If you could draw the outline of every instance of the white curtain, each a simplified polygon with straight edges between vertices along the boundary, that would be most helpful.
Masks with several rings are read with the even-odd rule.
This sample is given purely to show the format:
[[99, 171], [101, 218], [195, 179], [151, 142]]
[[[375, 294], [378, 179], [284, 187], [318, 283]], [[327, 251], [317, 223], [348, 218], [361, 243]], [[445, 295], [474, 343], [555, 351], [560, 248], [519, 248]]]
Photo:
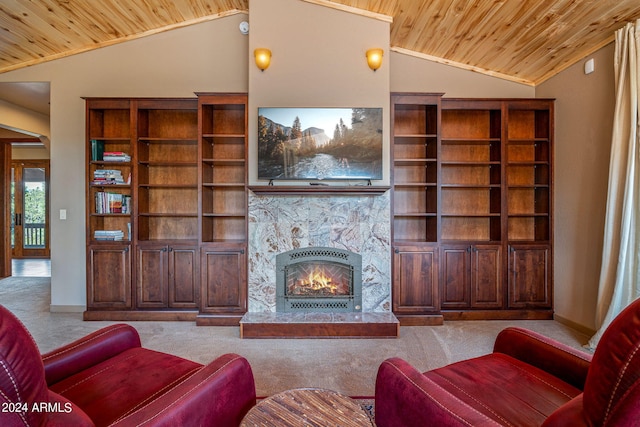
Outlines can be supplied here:
[[587, 346], [594, 349], [607, 326], [627, 305], [640, 296], [640, 235], [638, 220], [640, 213], [640, 154], [639, 147], [640, 127], [638, 104], [640, 93], [640, 19], [617, 31], [615, 39], [615, 79], [616, 101], [610, 163], [608, 195], [604, 235], [604, 243], [596, 315], [596, 324], [600, 330], [591, 338]]

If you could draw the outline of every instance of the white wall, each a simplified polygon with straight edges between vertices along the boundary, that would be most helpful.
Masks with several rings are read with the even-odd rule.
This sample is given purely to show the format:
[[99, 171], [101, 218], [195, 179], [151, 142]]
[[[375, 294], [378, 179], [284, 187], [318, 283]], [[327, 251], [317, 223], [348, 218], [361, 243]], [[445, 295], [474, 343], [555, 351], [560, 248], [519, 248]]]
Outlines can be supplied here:
[[391, 92], [421, 92], [444, 93], [443, 97], [486, 98], [518, 98], [535, 96], [535, 87], [504, 80], [491, 76], [485, 75], [443, 64], [433, 62], [402, 53], [392, 52], [389, 56], [391, 67]]
[[556, 98], [554, 206], [555, 236], [554, 255], [555, 311], [557, 318], [595, 330], [595, 313], [602, 252], [608, 181], [609, 162], [615, 100], [613, 64], [614, 48], [613, 42], [590, 56], [595, 60], [595, 72], [585, 76], [583, 60], [536, 87], [536, 96]]

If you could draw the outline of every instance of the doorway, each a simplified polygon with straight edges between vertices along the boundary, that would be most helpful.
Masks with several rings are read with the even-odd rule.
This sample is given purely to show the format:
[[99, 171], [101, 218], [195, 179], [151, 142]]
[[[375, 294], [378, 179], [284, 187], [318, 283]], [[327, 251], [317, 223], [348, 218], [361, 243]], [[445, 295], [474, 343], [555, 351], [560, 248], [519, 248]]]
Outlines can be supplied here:
[[49, 234], [49, 160], [14, 160], [11, 164], [11, 228], [10, 232], [11, 240], [12, 258], [16, 259], [31, 258], [50, 258]]

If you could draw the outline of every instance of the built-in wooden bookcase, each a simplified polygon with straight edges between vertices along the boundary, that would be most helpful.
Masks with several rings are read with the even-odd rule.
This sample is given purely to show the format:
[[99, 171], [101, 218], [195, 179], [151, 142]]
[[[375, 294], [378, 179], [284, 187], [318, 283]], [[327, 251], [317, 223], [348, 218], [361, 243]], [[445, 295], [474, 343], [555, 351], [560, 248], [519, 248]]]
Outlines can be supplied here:
[[501, 102], [489, 102], [484, 105], [470, 104], [449, 105], [445, 100], [442, 111], [441, 156], [441, 208], [442, 224], [440, 237], [442, 241], [479, 241], [488, 242], [501, 241]]
[[132, 137], [132, 120], [129, 100], [96, 99], [87, 99], [86, 104], [86, 187], [87, 217], [86, 221], [87, 261], [87, 309], [126, 310], [132, 308], [131, 251], [131, 227], [133, 211], [133, 193], [131, 183], [133, 165], [128, 157], [118, 156], [116, 162], [111, 155], [105, 160], [104, 153], [123, 153], [130, 157], [133, 151]]
[[246, 271], [247, 257], [247, 140], [247, 94], [222, 94], [198, 93], [200, 132], [200, 184], [201, 188], [200, 215], [200, 238], [201, 242], [200, 263], [201, 302], [200, 312], [195, 322], [200, 325], [236, 325], [247, 310], [247, 275]]
[[393, 107], [393, 182], [394, 202], [393, 206], [394, 240], [410, 242], [436, 242], [438, 227], [438, 156], [439, 96], [424, 96], [422, 97], [411, 97], [397, 99]]
[[549, 318], [552, 314], [552, 203], [553, 101], [533, 99], [449, 99], [436, 94], [392, 94], [392, 200], [394, 261], [393, 266], [393, 309], [403, 324], [433, 324], [434, 314], [443, 313], [445, 318]]
[[138, 101], [137, 134], [137, 227], [138, 241], [157, 240], [185, 240], [198, 243], [198, 128], [197, 100], [188, 100]]
[[506, 141], [506, 186], [507, 190], [506, 213], [507, 221], [506, 230], [508, 242], [508, 306], [513, 309], [551, 309], [553, 300], [552, 271], [553, 224], [552, 219], [553, 150], [554, 114], [553, 102], [546, 100], [515, 100], [508, 103], [507, 113], [509, 123]]
[[[133, 170], [131, 161], [115, 160], [105, 160], [104, 152], [120, 152], [132, 155], [130, 105], [128, 100], [98, 100], [87, 101], [87, 140], [86, 153], [88, 166], [87, 171], [88, 192], [87, 197], [88, 203], [87, 218], [88, 230], [87, 235], [88, 243], [98, 243], [103, 240], [96, 240], [96, 231], [121, 232], [120, 241], [131, 241], [129, 233], [132, 215], [132, 204], [128, 203], [123, 207], [123, 200], [131, 201], [132, 189], [130, 182]], [[114, 240], [106, 240], [112, 244]]]
[[551, 156], [550, 115], [554, 112], [549, 106], [539, 109], [525, 102], [519, 103], [510, 103], [508, 112], [510, 125], [508, 130], [506, 174], [507, 188], [508, 237], [511, 242], [522, 241], [549, 242], [551, 233]]
[[246, 186], [247, 182], [246, 159], [247, 128], [246, 95], [225, 96], [201, 94], [199, 98], [201, 105], [201, 138], [202, 231], [201, 238], [203, 242], [245, 242], [247, 237], [247, 225], [246, 221], [247, 199]]
[[[210, 317], [198, 324], [237, 324], [247, 306], [246, 271], [247, 209], [246, 183], [247, 127], [246, 94], [198, 94], [198, 98], [177, 98], [87, 99], [87, 286], [88, 309], [84, 317], [91, 320], [121, 320], [152, 319], [195, 320], [201, 312]], [[128, 196], [129, 209], [127, 213], [103, 212], [97, 208], [96, 199], [104, 191]], [[97, 181], [94, 176], [106, 176], [101, 170], [117, 170], [125, 181], [112, 184]], [[122, 237], [109, 240], [95, 239], [95, 233], [105, 231], [122, 232]], [[97, 152], [120, 152], [126, 160], [108, 161]]]
[[440, 148], [440, 94], [393, 94], [391, 107], [392, 127], [392, 198], [393, 280], [392, 291], [393, 311], [404, 325], [442, 324], [438, 286], [438, 232], [440, 227], [439, 204], [440, 168], [439, 164]]

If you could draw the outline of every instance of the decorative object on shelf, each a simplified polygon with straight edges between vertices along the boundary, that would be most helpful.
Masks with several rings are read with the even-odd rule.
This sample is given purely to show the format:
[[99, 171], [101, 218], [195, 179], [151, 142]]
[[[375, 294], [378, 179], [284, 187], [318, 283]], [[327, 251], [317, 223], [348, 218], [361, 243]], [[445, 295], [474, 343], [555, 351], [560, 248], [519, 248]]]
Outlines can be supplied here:
[[383, 49], [379, 48], [373, 48], [366, 51], [367, 64], [374, 72], [379, 69], [382, 63]]
[[270, 66], [271, 56], [272, 55], [270, 50], [266, 48], [256, 48], [254, 52], [255, 61], [258, 68], [262, 71], [266, 70]]

